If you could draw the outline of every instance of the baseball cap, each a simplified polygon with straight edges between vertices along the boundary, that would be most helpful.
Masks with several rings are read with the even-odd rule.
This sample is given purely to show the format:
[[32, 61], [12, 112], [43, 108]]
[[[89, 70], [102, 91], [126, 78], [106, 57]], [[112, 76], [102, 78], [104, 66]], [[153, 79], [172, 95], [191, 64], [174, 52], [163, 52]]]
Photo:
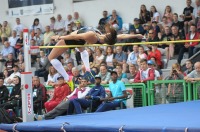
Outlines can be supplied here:
[[98, 75], [96, 75], [95, 78], [96, 80], [97, 78], [100, 79], [102, 78]]
[[147, 64], [154, 65], [156, 64], [151, 60], [149, 60], [148, 59]]

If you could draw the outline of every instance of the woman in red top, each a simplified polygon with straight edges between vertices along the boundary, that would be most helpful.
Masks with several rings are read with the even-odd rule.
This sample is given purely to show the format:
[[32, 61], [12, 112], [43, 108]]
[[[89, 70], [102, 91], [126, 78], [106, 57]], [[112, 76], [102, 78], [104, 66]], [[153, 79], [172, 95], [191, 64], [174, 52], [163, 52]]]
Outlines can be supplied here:
[[63, 77], [59, 77], [57, 78], [58, 82], [58, 83], [54, 90], [54, 94], [52, 99], [44, 104], [47, 112], [48, 112], [54, 109], [64, 98], [71, 93], [70, 86], [69, 88], [68, 84], [66, 84]]
[[160, 51], [157, 49], [157, 45], [152, 45], [152, 50], [148, 53], [148, 57], [147, 58], [149, 61], [153, 56], [156, 60], [156, 63], [159, 68], [162, 68], [162, 64], [161, 57], [162, 56]]

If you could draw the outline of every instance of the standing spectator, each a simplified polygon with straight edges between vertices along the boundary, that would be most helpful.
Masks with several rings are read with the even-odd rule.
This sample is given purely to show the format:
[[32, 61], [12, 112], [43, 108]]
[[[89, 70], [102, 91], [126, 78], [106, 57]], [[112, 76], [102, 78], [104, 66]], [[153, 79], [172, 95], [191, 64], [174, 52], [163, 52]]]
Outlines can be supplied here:
[[156, 21], [158, 24], [160, 21], [160, 15], [155, 6], [153, 6], [155, 5], [151, 6], [150, 14], [151, 18], [151, 22]]
[[23, 32], [24, 26], [24, 25], [20, 23], [20, 18], [16, 18], [16, 24], [13, 29], [14, 30], [17, 32], [17, 36], [19, 37], [21, 32]]
[[122, 29], [122, 25], [123, 23], [122, 18], [118, 15], [116, 10], [113, 10], [112, 13], [113, 14], [108, 17], [109, 22], [115, 29], [117, 31]]
[[9, 38], [11, 34], [11, 30], [10, 26], [9, 26], [7, 21], [4, 21], [2, 26], [0, 30], [1, 38], [2, 43], [4, 43], [7, 39], [8, 41], [8, 36]]
[[30, 30], [32, 37], [35, 35], [36, 31], [36, 29], [39, 29], [37, 28], [41, 29], [42, 32], [43, 28], [41, 24], [40, 23], [38, 18], [35, 18], [33, 22], [33, 25], [30, 26]]
[[35, 36], [33, 38], [35, 41], [37, 46], [42, 46], [44, 43], [44, 36], [41, 32], [41, 30], [42, 29], [38, 28], [36, 30]]
[[114, 109], [114, 108], [119, 107], [121, 106], [121, 102], [123, 101], [123, 105], [124, 109], [126, 106], [125, 101], [122, 100], [126, 98], [127, 98], [127, 94], [126, 89], [124, 83], [117, 79], [118, 77], [117, 72], [113, 71], [111, 73], [112, 82], [109, 83], [109, 89], [110, 91], [108, 97], [100, 99], [102, 100], [100, 101], [104, 101], [98, 108], [96, 111], [97, 112], [102, 112]]
[[145, 5], [141, 5], [140, 10], [139, 18], [140, 20], [140, 24], [142, 24], [149, 23], [151, 20], [150, 12], [147, 10]]
[[106, 23], [107, 25], [108, 19], [108, 12], [107, 11], [103, 11], [103, 18], [100, 19], [98, 24], [98, 28], [100, 31], [104, 31], [104, 27]]
[[163, 18], [164, 16], [167, 17], [167, 21], [168, 23], [172, 23], [173, 19], [173, 15], [172, 11], [171, 6], [167, 5], [164, 12], [164, 14]]
[[7, 59], [9, 54], [14, 54], [14, 49], [11, 45], [10, 47], [10, 43], [7, 41], [5, 41], [4, 44], [4, 46], [1, 52], [3, 59]]
[[105, 61], [107, 66], [108, 70], [111, 70], [111, 72], [114, 68], [113, 60], [114, 56], [113, 49], [111, 46], [107, 46], [106, 51]]
[[52, 99], [44, 104], [47, 112], [48, 112], [54, 109], [65, 97], [71, 93], [70, 86], [69, 88], [68, 84], [66, 84], [63, 77], [61, 76], [57, 78], [58, 82], [54, 89], [54, 94]]
[[[184, 46], [185, 47], [183, 47], [180, 49], [178, 50], [180, 51], [179, 54], [178, 59], [178, 63], [180, 64], [182, 59], [183, 59], [184, 52], [187, 52], [187, 50], [189, 54], [188, 58], [192, 57], [193, 55], [197, 53], [200, 48], [198, 47], [194, 47], [196, 46], [200, 43], [198, 42], [186, 42]], [[200, 37], [198, 32], [196, 32], [196, 28], [194, 24], [193, 23], [190, 27], [190, 34], [189, 32], [186, 36], [186, 40], [196, 40], [200, 38], [198, 37]]]
[[143, 34], [144, 30], [142, 26], [142, 25], [139, 24], [139, 19], [138, 18], [134, 18], [134, 22], [132, 26], [131, 24], [129, 28], [129, 33], [132, 32], [135, 34]]
[[64, 27], [65, 22], [66, 21], [62, 20], [62, 18], [61, 14], [58, 14], [57, 17], [57, 21], [55, 23], [54, 27], [54, 31], [56, 35], [62, 35]]
[[46, 85], [55, 86], [55, 85], [57, 81], [57, 79], [59, 75], [53, 66], [50, 66], [49, 68], [49, 72], [47, 81]]
[[46, 46], [50, 43], [51, 39], [51, 37], [55, 35], [55, 34], [52, 30], [51, 32], [50, 26], [46, 26], [45, 29], [44, 40], [43, 44], [44, 42], [44, 46]]
[[107, 67], [105, 65], [101, 65], [103, 66], [100, 66], [100, 71], [98, 75], [99, 76], [101, 77], [101, 84], [105, 84], [109, 83], [110, 79], [110, 72], [107, 71]]
[[9, 92], [7, 88], [4, 84], [4, 79], [2, 78], [0, 78], [0, 105], [7, 101], [9, 96]]
[[138, 45], [134, 45], [133, 47], [133, 51], [130, 53], [129, 54], [127, 60], [127, 64], [130, 65], [132, 64], [136, 64], [136, 62], [138, 58], [139, 53], [138, 50]]
[[187, 7], [184, 8], [182, 16], [181, 14], [180, 16], [184, 21], [184, 31], [186, 35], [188, 33], [189, 23], [192, 19], [192, 16], [194, 8], [191, 6], [192, 1], [190, 0], [186, 0]]
[[191, 61], [192, 60], [188, 60], [185, 62], [186, 68], [187, 69], [183, 72], [187, 75], [190, 74], [193, 70], [193, 65]]
[[55, 17], [51, 17], [50, 19], [50, 23], [49, 27], [50, 25], [50, 30], [53, 31], [54, 31], [54, 27], [56, 19], [55, 21]]

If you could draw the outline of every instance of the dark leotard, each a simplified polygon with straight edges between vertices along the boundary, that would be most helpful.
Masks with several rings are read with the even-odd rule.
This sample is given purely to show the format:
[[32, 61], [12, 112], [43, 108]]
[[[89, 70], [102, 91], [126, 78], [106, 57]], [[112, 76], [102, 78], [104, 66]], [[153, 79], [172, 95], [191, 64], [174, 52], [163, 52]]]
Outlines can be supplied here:
[[[65, 44], [68, 45], [82, 45], [86, 44], [86, 41], [84, 40], [65, 40]], [[85, 33], [89, 31], [92, 31], [96, 33], [97, 34], [101, 34], [101, 32], [97, 29], [90, 27], [85, 28], [87, 27], [83, 28], [82, 28], [78, 30], [77, 34]], [[94, 44], [101, 44], [100, 41], [99, 37], [96, 35], [98, 39], [96, 43]]]

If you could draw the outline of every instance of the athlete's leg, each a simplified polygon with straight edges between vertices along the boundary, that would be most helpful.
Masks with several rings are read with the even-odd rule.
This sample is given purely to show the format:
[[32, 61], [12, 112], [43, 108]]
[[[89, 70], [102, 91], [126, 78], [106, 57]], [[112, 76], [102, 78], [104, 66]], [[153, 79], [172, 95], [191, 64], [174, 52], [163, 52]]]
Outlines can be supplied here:
[[[56, 59], [57, 57], [64, 53], [67, 49], [68, 48], [53, 48], [53, 49], [49, 55], [48, 58], [50, 62], [57, 71], [63, 76], [66, 81], [70, 80], [69, 79], [69, 76], [66, 72], [63, 66], [60, 61]], [[66, 45], [64, 41], [65, 40], [60, 40], [56, 45], [56, 46], [60, 46], [64, 45], [62, 46]]]

